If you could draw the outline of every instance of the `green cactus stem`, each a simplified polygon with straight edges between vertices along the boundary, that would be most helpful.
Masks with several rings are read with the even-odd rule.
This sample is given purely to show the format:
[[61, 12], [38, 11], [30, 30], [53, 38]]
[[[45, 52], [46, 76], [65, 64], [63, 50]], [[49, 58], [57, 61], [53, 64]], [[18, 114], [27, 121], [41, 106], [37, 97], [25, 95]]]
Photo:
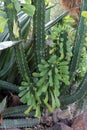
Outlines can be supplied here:
[[[11, 0], [5, 0], [4, 4], [5, 2], [5, 10], [7, 15], [8, 21], [8, 27], [10, 35], [10, 39], [13, 40], [22, 38], [21, 37], [21, 32], [19, 24], [16, 10], [14, 4]], [[26, 59], [27, 59], [25, 55], [24, 49], [22, 45], [22, 42], [21, 45], [17, 46], [14, 47], [16, 59], [17, 61], [19, 71], [24, 80], [26, 81], [26, 77], [30, 78], [31, 76], [27, 61]], [[13, 31], [14, 25], [14, 20], [18, 30], [15, 31], [18, 31], [17, 39]]]
[[18, 93], [19, 91], [19, 86], [17, 86], [11, 83], [1, 80], [0, 81], [0, 89], [6, 89], [11, 91], [14, 92]]
[[3, 123], [4, 124], [0, 125], [0, 129], [4, 129], [15, 128], [22, 128], [33, 127], [39, 124], [39, 119], [35, 118], [36, 119], [5, 119], [4, 118]]
[[[84, 34], [84, 18], [81, 14], [80, 18], [77, 30], [76, 34], [74, 47], [73, 50], [73, 55], [70, 68], [70, 75], [72, 81], [75, 76], [77, 68], [78, 70], [81, 55], [82, 47], [83, 46], [82, 42]], [[87, 0], [83, 0], [83, 2], [81, 3], [83, 3], [82, 7], [82, 11], [85, 10], [86, 10], [87, 6]]]
[[35, 113], [36, 112], [32, 111], [28, 114], [27, 115], [25, 114], [24, 113], [28, 106], [26, 105], [19, 105], [21, 106], [10, 107], [6, 108], [4, 112], [5, 113], [2, 113], [3, 118], [9, 118], [13, 117], [11, 118], [15, 117], [13, 118], [20, 117], [33, 117]]
[[60, 97], [61, 107], [63, 107], [75, 102], [79, 101], [80, 100], [87, 95], [87, 73], [86, 73], [81, 83], [75, 93], [73, 93], [73, 94]]
[[34, 4], [36, 10], [35, 11], [34, 18], [33, 19], [33, 23], [34, 37], [34, 45], [35, 59], [36, 66], [40, 63], [42, 58], [44, 57], [44, 53], [45, 41], [45, 0], [33, 0], [33, 4]]

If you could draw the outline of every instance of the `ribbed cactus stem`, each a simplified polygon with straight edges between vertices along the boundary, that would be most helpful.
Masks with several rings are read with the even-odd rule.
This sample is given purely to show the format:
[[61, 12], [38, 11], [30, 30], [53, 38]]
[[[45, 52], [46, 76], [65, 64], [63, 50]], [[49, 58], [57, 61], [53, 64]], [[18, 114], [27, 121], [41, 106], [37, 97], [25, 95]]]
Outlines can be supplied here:
[[10, 37], [10, 40], [14, 40], [15, 36], [14, 38], [13, 30], [13, 27], [15, 16], [16, 11], [14, 9], [14, 5], [12, 3], [12, 7], [9, 7], [10, 4], [11, 6], [12, 1], [10, 0], [5, 0], [4, 3], [5, 7], [5, 11], [7, 15], [8, 19], [8, 26], [10, 35], [9, 39]]
[[[18, 20], [17, 13], [17, 12], [15, 8], [14, 4], [11, 0], [7, 0], [3, 3], [5, 3], [5, 8], [8, 19], [8, 27], [10, 35], [10, 39], [12, 40], [16, 40], [20, 38], [21, 38], [21, 32]], [[25, 55], [24, 49], [22, 43], [20, 44], [22, 45], [16, 46], [14, 47], [16, 59], [18, 65], [18, 69], [19, 69], [21, 75], [26, 82], [26, 78], [27, 76], [30, 80], [31, 75], [28, 65], [26, 56]], [[19, 34], [19, 37], [16, 38], [13, 32], [14, 22], [15, 20], [16, 25], [18, 30], [17, 30]], [[11, 6], [12, 3], [12, 7], [8, 7]]]
[[86, 96], [87, 94], [87, 73], [86, 73], [81, 83], [75, 93], [74, 93], [70, 95], [63, 96], [60, 98], [61, 106], [63, 107], [75, 102], [80, 100]]
[[22, 128], [33, 127], [39, 124], [39, 119], [35, 118], [36, 119], [5, 119], [4, 118], [3, 123], [4, 124], [0, 125], [0, 129], [4, 129], [15, 128]]
[[[79, 22], [77, 31], [75, 41], [75, 45], [73, 49], [73, 57], [71, 62], [70, 73], [71, 82], [75, 76], [76, 72], [77, 68], [78, 70], [80, 59], [82, 47], [82, 42], [84, 35], [84, 29], [85, 31], [84, 26], [84, 19], [82, 15], [80, 16], [80, 20]], [[69, 95], [63, 96], [60, 98], [61, 106], [63, 107], [75, 102], [80, 100], [86, 96], [87, 94], [87, 73], [86, 73], [82, 80], [81, 84], [80, 84], [75, 93]], [[87, 0], [83, 0], [82, 11], [85, 10], [87, 10]]]
[[25, 51], [22, 45], [18, 45], [20, 46], [15, 46], [15, 54], [18, 67], [20, 73], [23, 79], [26, 81], [26, 76], [29, 77], [31, 77], [31, 73], [28, 66], [27, 59], [25, 55]]
[[33, 26], [34, 30], [33, 28], [34, 32], [34, 45], [35, 59], [36, 65], [40, 63], [42, 58], [44, 57], [44, 53], [45, 39], [45, 0], [33, 0], [33, 4], [35, 5], [35, 10], [36, 8], [35, 14], [33, 20]]
[[20, 86], [17, 86], [11, 83], [1, 80], [0, 81], [0, 89], [3, 89], [10, 90], [10, 91], [18, 93], [19, 91], [18, 87]]
[[24, 113], [28, 106], [26, 105], [19, 105], [21, 106], [10, 107], [5, 109], [4, 113], [2, 113], [3, 118], [16, 117], [33, 117], [35, 112], [33, 111], [32, 111], [28, 114], [27, 115], [25, 114]]
[[[82, 47], [83, 46], [82, 42], [84, 34], [84, 18], [81, 14], [80, 18], [77, 30], [75, 40], [73, 51], [73, 55], [70, 68], [70, 73], [71, 81], [73, 79], [76, 73], [77, 68], [78, 70], [81, 55]], [[87, 0], [83, 0], [83, 2], [81, 3], [83, 3], [82, 7], [82, 11], [85, 10], [86, 10], [87, 6]]]

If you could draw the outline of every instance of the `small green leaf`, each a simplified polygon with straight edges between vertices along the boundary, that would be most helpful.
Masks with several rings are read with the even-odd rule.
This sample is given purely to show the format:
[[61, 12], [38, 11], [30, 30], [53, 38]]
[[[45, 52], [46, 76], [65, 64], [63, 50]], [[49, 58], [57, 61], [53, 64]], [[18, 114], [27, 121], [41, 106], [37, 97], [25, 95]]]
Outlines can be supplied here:
[[21, 97], [27, 93], [27, 90], [25, 89], [19, 93], [18, 96]]
[[38, 65], [39, 71], [43, 71], [47, 69], [48, 69], [49, 65], [50, 64], [45, 63], [44, 65], [40, 64]]
[[66, 85], [70, 85], [69, 78], [69, 76], [67, 75], [63, 75], [61, 79], [61, 81], [65, 83]]
[[23, 8], [21, 9], [30, 16], [33, 16], [35, 11], [35, 7], [33, 5], [29, 4], [22, 4]]
[[54, 77], [54, 88], [58, 88], [57, 89], [60, 87], [59, 83], [60, 75], [59, 74], [55, 74]]
[[44, 100], [45, 103], [48, 102], [48, 90], [46, 93], [46, 96]]
[[55, 67], [55, 74], [58, 74], [58, 67]]
[[6, 106], [6, 96], [0, 104], [0, 114], [3, 112]]
[[82, 16], [86, 18], [87, 18], [87, 11], [82, 11]]
[[26, 3], [31, 4], [31, 0], [25, 0]]
[[55, 100], [54, 95], [53, 97], [53, 92], [50, 91], [52, 100], [52, 108], [54, 109], [56, 107]]
[[23, 81], [21, 84], [21, 86], [29, 86], [28, 82]]
[[53, 91], [54, 95], [57, 97], [61, 96], [60, 95], [60, 92], [58, 88], [56, 86]]
[[49, 77], [49, 85], [52, 86], [53, 86], [53, 78], [51, 74]]
[[26, 80], [28, 83], [29, 84], [30, 83], [30, 79], [28, 75], [26, 73], [25, 76], [24, 76]]
[[63, 61], [58, 63], [60, 64], [58, 65], [63, 66], [68, 65], [68, 62], [67, 61]]
[[41, 91], [45, 93], [47, 90], [49, 85], [49, 81], [48, 83], [44, 83], [46, 84], [42, 86]]
[[38, 91], [38, 92], [35, 93], [35, 97], [38, 103], [41, 104], [41, 98], [40, 97], [42, 93], [40, 88]]
[[49, 54], [53, 54], [55, 52], [56, 48], [54, 48], [50, 50]]
[[46, 102], [45, 101], [44, 99], [44, 103], [50, 112], [53, 112], [53, 108], [50, 106], [51, 105]]
[[38, 84], [36, 85], [41, 87], [44, 83], [46, 79], [47, 76], [45, 76], [41, 78], [40, 79], [37, 83]]
[[41, 90], [41, 88], [39, 88], [39, 89], [35, 94], [36, 99], [38, 99], [38, 97], [40, 97], [42, 93]]
[[15, 36], [15, 38], [18, 38], [19, 36], [19, 29], [17, 21], [16, 22], [14, 18], [13, 32]]
[[40, 73], [33, 72], [32, 74], [33, 76], [38, 78], [39, 76], [40, 78]]
[[40, 76], [44, 76], [47, 75], [48, 71], [48, 69], [46, 69], [40, 73]]
[[59, 66], [59, 69], [60, 73], [67, 74], [69, 74], [68, 68], [69, 70], [68, 66]]
[[31, 111], [32, 107], [33, 106], [29, 106], [29, 108], [23, 113], [27, 114]]
[[48, 64], [46, 63], [48, 62], [43, 59], [41, 61], [41, 63], [44, 65]]
[[21, 86], [20, 85], [19, 90], [22, 91], [27, 88], [26, 87], [26, 86]]
[[53, 79], [52, 74], [52, 70], [49, 70], [48, 74], [49, 78], [49, 82], [50, 86], [53, 86]]
[[56, 59], [57, 59], [56, 55], [55, 55], [51, 56], [51, 57], [48, 62], [51, 63], [56, 63]]
[[1, 33], [5, 31], [4, 30], [7, 24], [7, 19], [2, 17], [0, 17], [0, 31]]
[[40, 106], [41, 105], [37, 104], [36, 109], [35, 117], [41, 118], [39, 117], [41, 117], [41, 113]]
[[16, 11], [19, 12], [21, 10], [20, 3], [18, 0], [12, 0], [12, 1], [14, 4]]
[[54, 91], [55, 103], [56, 103], [56, 107], [60, 107], [60, 102], [58, 98], [58, 97]]
[[24, 96], [25, 97], [21, 97], [20, 100], [21, 102], [26, 103], [27, 103], [26, 97]]

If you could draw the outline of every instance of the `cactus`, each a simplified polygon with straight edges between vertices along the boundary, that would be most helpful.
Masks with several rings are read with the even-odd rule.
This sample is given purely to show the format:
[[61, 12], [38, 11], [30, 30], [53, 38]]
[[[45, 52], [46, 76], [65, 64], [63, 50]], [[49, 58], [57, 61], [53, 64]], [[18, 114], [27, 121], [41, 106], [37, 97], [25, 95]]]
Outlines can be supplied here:
[[[10, 35], [10, 39], [12, 40], [20, 38], [18, 37], [20, 36], [21, 39], [21, 32], [19, 26], [17, 15], [16, 9], [15, 9], [13, 1], [12, 3], [11, 0], [7, 0], [3, 3], [5, 3], [5, 10], [7, 14], [8, 20], [8, 26]], [[30, 71], [28, 67], [28, 65], [24, 51], [22, 44], [18, 46], [16, 46], [14, 47], [15, 51], [15, 54], [18, 66], [20, 73], [24, 80], [25, 80], [27, 79], [25, 78], [30, 76], [31, 77]], [[13, 31], [14, 25], [14, 20], [18, 30], [15, 30], [19, 32], [18, 33], [19, 36], [16, 36]]]
[[[24, 114], [24, 111], [21, 110], [17, 113], [12, 113], [13, 114], [9, 113], [11, 112], [7, 113], [6, 112], [2, 114], [3, 118], [7, 119], [10, 118], [16, 118], [14, 119], [19, 118], [28, 118], [26, 117], [30, 118], [34, 117], [35, 112], [33, 111], [32, 111], [28, 114]], [[12, 108], [12, 111], [14, 112], [14, 108]], [[21, 108], [22, 108], [22, 107], [21, 106]], [[27, 109], [27, 108], [26, 107], [26, 109]]]
[[[2, 61], [1, 66], [3, 69], [1, 69], [0, 74], [0, 78], [1, 78], [7, 75], [9, 71], [13, 65], [15, 61], [14, 60], [14, 52], [13, 52], [10, 50], [8, 50], [7, 53], [2, 54], [5, 56], [3, 57], [3, 56], [0, 56], [4, 58], [2, 59], [4, 60], [0, 60]], [[5, 60], [6, 62], [5, 63], [8, 63], [6, 64], [4, 64], [4, 62]], [[9, 60], [8, 61], [8, 59], [9, 59]]]
[[87, 73], [86, 73], [81, 83], [75, 93], [73, 93], [73, 94], [60, 97], [61, 106], [63, 107], [72, 103], [76, 101], [79, 101], [80, 100], [87, 95]]
[[19, 92], [19, 88], [18, 90], [19, 86], [17, 86], [11, 83], [1, 80], [0, 81], [0, 89], [5, 89], [10, 90], [17, 93]]
[[4, 129], [13, 128], [20, 128], [29, 127], [33, 127], [39, 124], [40, 120], [39, 122], [39, 119], [35, 118], [36, 119], [5, 119], [4, 118], [3, 123], [4, 124], [0, 125], [0, 129]]
[[[3, 119], [3, 123], [0, 127], [0, 128], [4, 129], [11, 128], [20, 128], [29, 127], [33, 127], [39, 124], [40, 122], [40, 120], [36, 118], [32, 119], [31, 117], [34, 117], [35, 112], [33, 111], [32, 110], [29, 114], [25, 115], [27, 114], [24, 114], [24, 112], [27, 108], [29, 106], [25, 105], [20, 105], [22, 106], [11, 107], [4, 110], [4, 112], [2, 112]], [[28, 117], [28, 119], [25, 118]]]
[[[77, 68], [78, 68], [79, 63], [81, 54], [82, 44], [83, 37], [84, 33], [84, 19], [81, 15], [80, 18], [80, 19], [76, 35], [74, 48], [73, 49], [74, 52], [73, 57], [71, 63], [70, 71], [71, 81], [72, 81], [75, 76]], [[86, 96], [87, 92], [86, 83], [87, 85], [87, 74], [86, 72], [85, 76], [84, 76], [82, 81], [76, 91], [76, 92], [70, 95], [68, 95], [60, 97], [61, 106], [63, 107], [76, 101], [78, 101], [84, 97]], [[86, 10], [87, 8], [86, 0], [83, 0], [83, 3], [82, 10]]]
[[31, 72], [30, 72], [26, 58], [24, 50], [22, 45], [17, 46], [15, 47], [15, 51], [16, 59], [20, 73], [23, 78], [23, 80], [27, 81], [26, 80], [26, 76], [29, 77], [31, 77]]
[[34, 116], [34, 111], [31, 111], [29, 114], [25, 115], [24, 113], [28, 106], [26, 105], [22, 105], [20, 106], [10, 107], [5, 109], [4, 113], [2, 113], [3, 118], [16, 117], [30, 117]]
[[33, 0], [33, 4], [34, 4], [36, 9], [33, 20], [34, 22], [33, 23], [34, 37], [34, 46], [35, 60], [36, 66], [40, 63], [42, 58], [44, 57], [44, 53], [45, 41], [45, 0]]
[[[84, 34], [84, 19], [82, 15], [81, 14], [80, 18], [77, 31], [76, 34], [74, 45], [73, 52], [73, 56], [70, 67], [70, 74], [71, 80], [73, 80], [75, 76], [76, 72], [77, 68], [78, 70], [81, 53], [82, 47], [83, 46], [82, 42]], [[86, 3], [87, 1], [85, 0], [83, 0], [82, 4], [83, 2], [82, 11], [85, 10], [86, 10], [87, 6]]]

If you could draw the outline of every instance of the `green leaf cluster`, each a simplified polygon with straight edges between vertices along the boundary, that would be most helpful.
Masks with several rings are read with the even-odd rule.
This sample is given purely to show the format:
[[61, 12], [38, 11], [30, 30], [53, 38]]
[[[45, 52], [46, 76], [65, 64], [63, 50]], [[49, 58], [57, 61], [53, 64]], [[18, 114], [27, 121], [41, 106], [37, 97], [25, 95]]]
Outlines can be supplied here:
[[41, 60], [41, 64], [38, 65], [38, 68], [39, 72], [33, 72], [34, 82], [33, 84], [29, 82], [22, 82], [20, 89], [20, 93], [19, 96], [21, 97], [21, 101], [24, 103], [28, 103], [26, 104], [30, 105], [28, 112], [30, 111], [30, 108], [32, 108], [36, 110], [36, 112], [35, 116], [40, 117], [41, 115], [41, 106], [43, 106], [43, 103], [49, 110], [49, 111], [53, 112], [53, 111], [56, 107], [60, 107], [60, 102], [58, 98], [60, 95], [60, 82], [62, 82], [67, 85], [69, 85], [69, 75], [68, 66], [68, 62], [64, 61], [59, 62], [59, 60], [56, 55], [51, 55], [51, 56], [48, 61], [44, 60]]

